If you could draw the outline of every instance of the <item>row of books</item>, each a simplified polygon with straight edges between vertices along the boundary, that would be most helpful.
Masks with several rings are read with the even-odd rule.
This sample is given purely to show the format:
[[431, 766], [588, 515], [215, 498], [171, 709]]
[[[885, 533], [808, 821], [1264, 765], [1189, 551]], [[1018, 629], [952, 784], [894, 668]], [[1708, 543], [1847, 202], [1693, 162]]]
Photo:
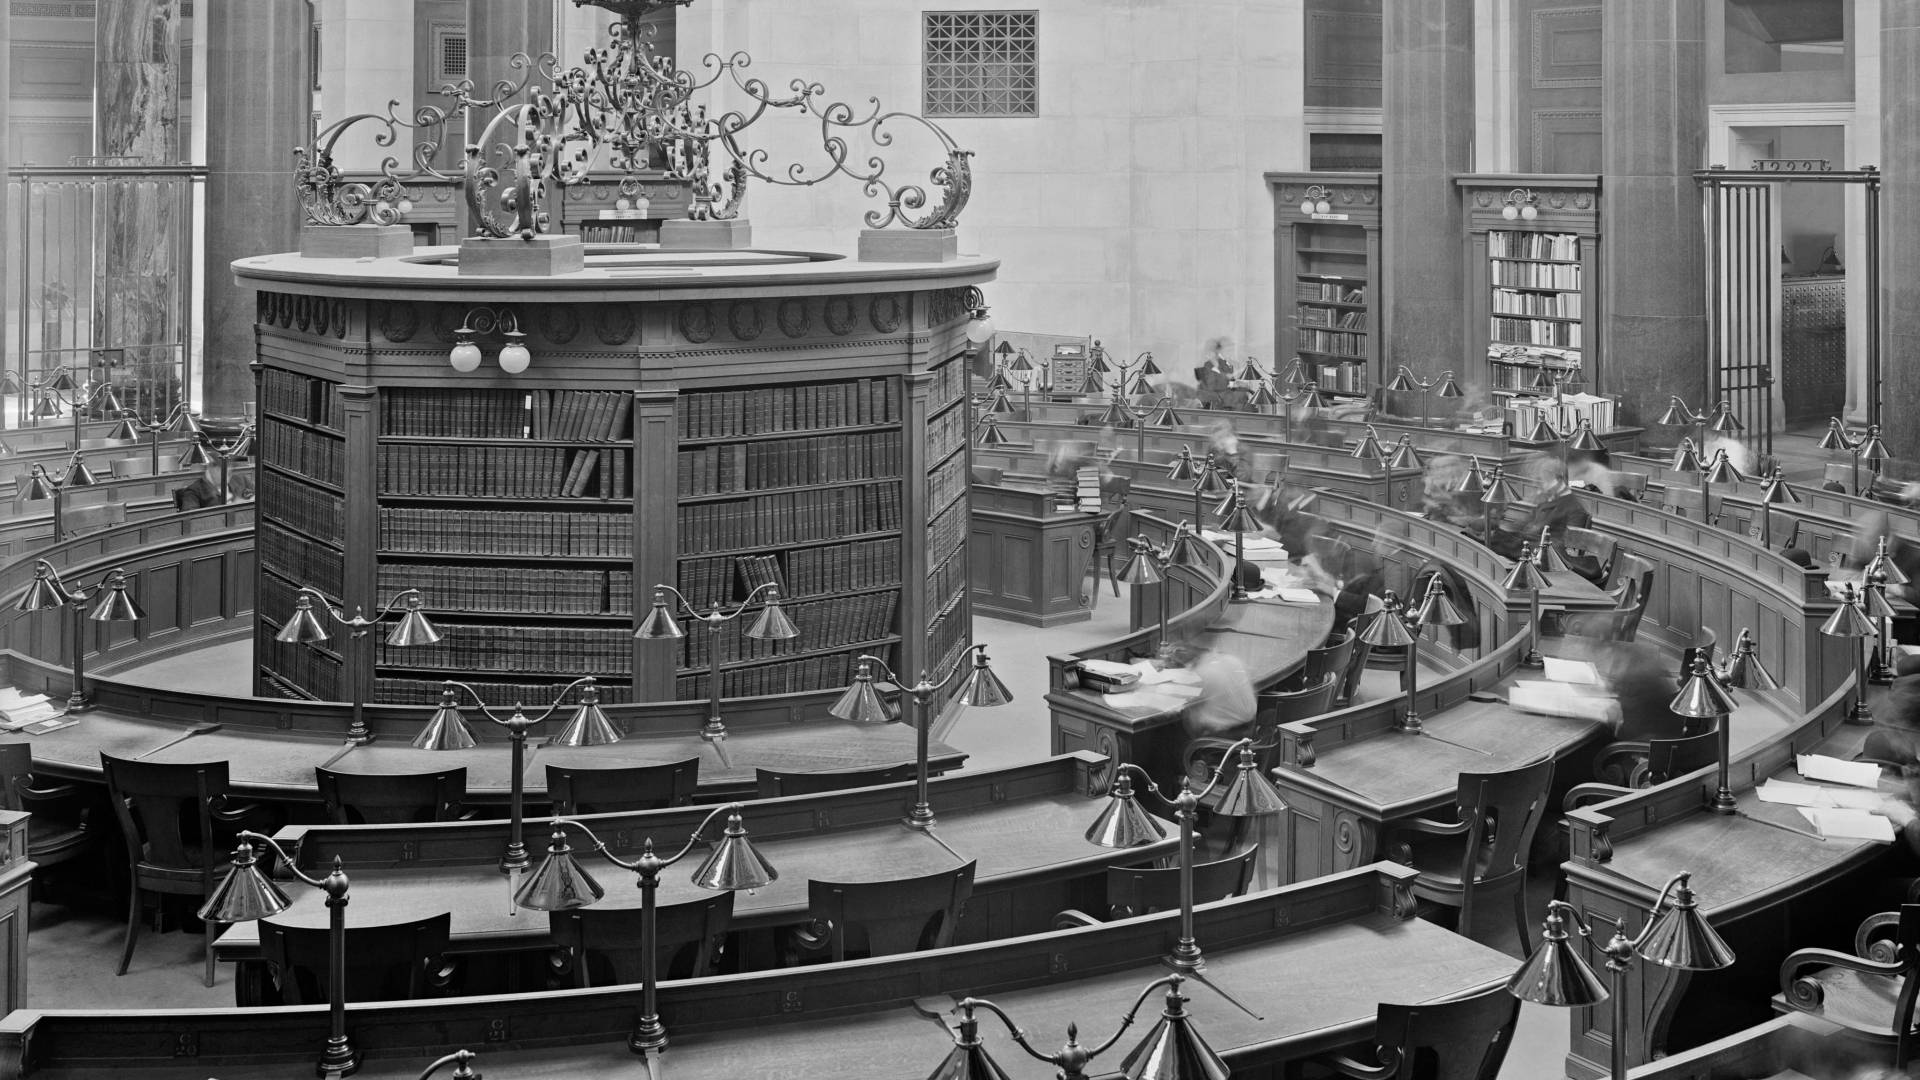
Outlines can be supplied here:
[[256, 501], [257, 511], [263, 520], [279, 522], [308, 536], [338, 545], [341, 541], [344, 517], [344, 499], [285, 475], [263, 470], [257, 474]]
[[339, 595], [344, 579], [344, 557], [341, 551], [279, 527], [268, 521], [261, 521], [256, 528], [255, 539], [258, 559], [263, 567], [311, 585], [330, 595]]
[[1322, 391], [1356, 394], [1366, 392], [1368, 388], [1368, 379], [1364, 364], [1329, 362], [1316, 362], [1308, 365], [1313, 379]]
[[1581, 366], [1581, 351], [1574, 348], [1492, 342], [1488, 347], [1488, 359], [1496, 365], [1529, 365], [1563, 369], [1577, 368]]
[[1553, 320], [1516, 318], [1494, 315], [1490, 320], [1490, 336], [1495, 342], [1579, 349], [1582, 345], [1582, 323]]
[[938, 611], [956, 592], [969, 588], [968, 565], [963, 549], [957, 549], [945, 559], [934, 566], [926, 579], [926, 597], [928, 609]]
[[341, 427], [336, 420], [334, 384], [295, 373], [268, 367], [262, 371], [259, 393], [261, 411], [338, 431]]
[[943, 508], [964, 494], [970, 482], [970, 475], [967, 458], [963, 455], [953, 455], [935, 467], [927, 476], [927, 489], [928, 507], [936, 509]]
[[681, 394], [676, 407], [678, 434], [681, 439], [704, 439], [895, 422], [900, 419], [893, 380], [888, 378], [866, 378], [838, 382]]
[[901, 432], [897, 430], [856, 434], [708, 445], [681, 450], [678, 454], [677, 490], [680, 495], [702, 495], [837, 483], [899, 476], [901, 460]]
[[[571, 679], [560, 680], [556, 678], [545, 682], [511, 682], [464, 679], [490, 707], [507, 708], [517, 704], [546, 706]], [[384, 677], [374, 681], [373, 699], [385, 703], [430, 706], [439, 703], [445, 684], [443, 680]], [[600, 701], [604, 705], [630, 702], [633, 698], [631, 686], [623, 681], [595, 679]], [[564, 722], [579, 699], [577, 689], [545, 727], [555, 730]], [[464, 705], [472, 700], [463, 696], [461, 700]]]
[[336, 487], [344, 486], [344, 441], [285, 423], [269, 416], [262, 419], [259, 428], [262, 461]]
[[[929, 625], [927, 637], [930, 654], [936, 661], [933, 667], [936, 677], [948, 674], [957, 653], [971, 643], [969, 612], [963, 592], [957, 594], [951, 607], [939, 611]], [[956, 688], [960, 680], [955, 679]]]
[[836, 545], [795, 549], [785, 553], [785, 595], [802, 597], [900, 584], [901, 550], [899, 537], [892, 537]]
[[388, 645], [383, 638], [377, 639], [377, 664], [388, 667], [445, 669], [455, 671], [570, 672], [574, 675], [631, 674], [633, 638], [631, 629], [572, 625], [552, 625], [453, 623], [439, 618], [435, 623], [444, 636], [436, 644], [401, 647]]
[[790, 639], [761, 640], [747, 637], [739, 619], [715, 633], [683, 620], [686, 632], [679, 665], [683, 668], [705, 668], [716, 649], [720, 664], [817, 651], [843, 645], [886, 638], [894, 634], [899, 598], [898, 591], [883, 591], [782, 605], [800, 635]]
[[[968, 373], [965, 359], [955, 357], [930, 370], [933, 376], [928, 386], [928, 406], [929, 414], [937, 413], [951, 403], [960, 399], [966, 394]], [[1060, 376], [1060, 372], [1056, 367], [1056, 374]]]
[[901, 495], [898, 481], [883, 482], [772, 493], [733, 500], [683, 505], [678, 510], [678, 550], [685, 552], [706, 552], [765, 548], [858, 534], [899, 530], [901, 514]]
[[1524, 292], [1508, 289], [1494, 289], [1492, 296], [1492, 311], [1497, 314], [1535, 316], [1548, 316], [1564, 318], [1581, 318], [1582, 296], [1578, 291], [1558, 293]]
[[591, 449], [547, 446], [441, 445], [390, 444], [382, 447], [377, 467], [379, 490], [384, 495], [409, 495], [538, 498], [571, 497], [630, 498], [632, 493], [626, 448]]
[[1306, 305], [1296, 308], [1296, 319], [1302, 326], [1313, 327], [1324, 327], [1349, 330], [1363, 330], [1367, 328], [1366, 312], [1354, 310], [1341, 311], [1336, 309]]
[[745, 597], [749, 591], [741, 587], [736, 555], [700, 556], [679, 559], [677, 564], [675, 585], [691, 606], [703, 610], [715, 603], [729, 605]]
[[1491, 230], [1488, 234], [1488, 253], [1494, 257], [1560, 260], [1572, 261], [1579, 258], [1579, 236], [1575, 234], [1504, 230]]
[[410, 587], [422, 591], [428, 611], [630, 615], [634, 609], [632, 570], [620, 569], [554, 569], [476, 565], [404, 564], [383, 564], [378, 570], [378, 595], [388, 597]]
[[401, 388], [382, 393], [382, 433], [388, 436], [502, 439], [533, 439], [590, 442], [625, 441], [632, 439], [632, 394], [625, 391], [451, 389], [416, 390]]
[[337, 660], [305, 644], [279, 642], [274, 637], [275, 627], [263, 622], [256, 633], [255, 651], [256, 663], [262, 670], [274, 674], [321, 700], [340, 700], [344, 698], [340, 666]]
[[378, 510], [380, 548], [384, 551], [492, 555], [600, 557], [626, 558], [632, 556], [635, 520], [630, 513], [547, 511], [508, 511], [383, 507]]
[[1322, 281], [1298, 280], [1296, 284], [1296, 299], [1329, 303], [1366, 304], [1366, 285], [1344, 285], [1336, 282]]
[[1542, 289], [1577, 290], [1581, 287], [1581, 266], [1577, 264], [1511, 262], [1495, 260], [1490, 263], [1491, 284], [1496, 287], [1512, 287]]
[[926, 425], [926, 439], [929, 461], [939, 461], [965, 444], [968, 437], [970, 411], [965, 409], [951, 409], [931, 418]]
[[1365, 354], [1365, 337], [1357, 333], [1302, 328], [1296, 331], [1298, 350], [1337, 355], [1360, 356]]
[[[721, 671], [721, 696], [728, 698], [840, 689], [852, 683], [858, 658], [864, 651], [846, 651], [751, 667]], [[676, 696], [681, 700], [705, 700], [708, 696], [708, 674], [701, 672], [676, 678]], [[865, 652], [877, 656], [890, 665], [894, 663], [892, 646], [875, 646]]]
[[1582, 393], [1578, 394], [1563, 394], [1559, 399], [1518, 395], [1508, 398], [1505, 411], [1513, 433], [1524, 438], [1542, 418], [1547, 419], [1561, 434], [1571, 434], [1583, 420], [1590, 421], [1595, 431], [1603, 433], [1613, 430], [1616, 419], [1617, 402], [1609, 398]]
[[936, 514], [927, 527], [929, 565], [938, 564], [965, 541], [969, 523], [968, 504], [963, 501], [957, 501]]

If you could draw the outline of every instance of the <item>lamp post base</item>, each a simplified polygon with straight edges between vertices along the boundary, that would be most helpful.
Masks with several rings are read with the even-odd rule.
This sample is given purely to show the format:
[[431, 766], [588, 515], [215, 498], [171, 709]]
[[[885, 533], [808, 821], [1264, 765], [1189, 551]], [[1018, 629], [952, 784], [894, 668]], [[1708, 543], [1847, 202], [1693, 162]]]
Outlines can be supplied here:
[[360, 1063], [360, 1055], [343, 1036], [330, 1038], [325, 1052], [316, 1067], [316, 1075], [324, 1080], [352, 1075], [358, 1070]]
[[1178, 971], [1193, 972], [1204, 970], [1205, 962], [1201, 948], [1191, 939], [1180, 940], [1164, 960], [1166, 965]]
[[1889, 651], [1876, 647], [1868, 667], [1868, 681], [1873, 684], [1888, 685], [1895, 679], [1896, 673], [1889, 662]]
[[930, 831], [937, 823], [929, 805], [919, 804], [909, 814], [901, 819], [903, 824], [907, 827], [923, 831]]
[[1874, 721], [1872, 712], [1864, 697], [1863, 695], [1855, 700], [1846, 717], [1846, 722], [1855, 725], [1871, 725]]
[[71, 714], [85, 712], [90, 708], [90, 701], [77, 690], [70, 694], [66, 702], [65, 712]]
[[636, 1027], [630, 1034], [627, 1042], [629, 1050], [634, 1054], [643, 1058], [656, 1057], [666, 1049], [668, 1040], [667, 1033], [657, 1014], [642, 1017]]
[[1407, 733], [1416, 734], [1423, 733], [1423, 724], [1417, 713], [1410, 710], [1400, 723], [1400, 730]]
[[504, 875], [523, 874], [530, 869], [531, 861], [526, 847], [520, 842], [512, 842], [508, 846], [499, 863], [499, 869]]
[[1737, 800], [1731, 791], [1722, 785], [1708, 802], [1708, 809], [1713, 813], [1725, 815], [1733, 815], [1738, 813]]
[[1537, 649], [1531, 648], [1520, 661], [1522, 666], [1530, 668], [1539, 669], [1544, 667], [1544, 657]]

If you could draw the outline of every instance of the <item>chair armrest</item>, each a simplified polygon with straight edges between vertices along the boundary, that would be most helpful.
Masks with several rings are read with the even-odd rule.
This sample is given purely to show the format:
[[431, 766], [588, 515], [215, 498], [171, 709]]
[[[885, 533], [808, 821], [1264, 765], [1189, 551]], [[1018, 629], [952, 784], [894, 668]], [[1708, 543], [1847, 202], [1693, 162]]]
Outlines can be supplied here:
[[804, 951], [817, 951], [827, 948], [831, 940], [832, 928], [831, 920], [814, 920], [795, 926], [790, 931], [793, 944]]
[[44, 787], [30, 786], [21, 786], [16, 789], [22, 798], [49, 802], [79, 795], [83, 791], [79, 785], [71, 782], [63, 782]]
[[1619, 796], [1632, 793], [1634, 789], [1622, 786], [1602, 783], [1584, 783], [1571, 787], [1563, 799], [1563, 811], [1568, 811], [1610, 800]]
[[1089, 915], [1077, 909], [1067, 909], [1055, 914], [1051, 927], [1052, 930], [1074, 929], [1088, 926], [1099, 925], [1100, 921]]
[[1593, 768], [1596, 776], [1604, 777], [1609, 782], [1631, 787], [1637, 773], [1645, 768], [1651, 749], [1650, 743], [1644, 740], [1618, 740], [1603, 748], [1596, 757]]
[[1315, 1064], [1331, 1068], [1338, 1074], [1358, 1080], [1385, 1080], [1398, 1070], [1398, 1055], [1389, 1051], [1387, 1064], [1368, 1065], [1344, 1054], [1330, 1053], [1312, 1058]]
[[235, 803], [223, 797], [216, 800], [211, 810], [211, 815], [215, 821], [232, 824], [240, 823], [249, 818], [257, 816], [265, 811], [264, 805], [259, 803]]
[[1795, 1009], [1808, 1012], [1817, 1011], [1822, 1005], [1823, 991], [1818, 980], [1801, 976], [1801, 971], [1810, 967], [1831, 967], [1871, 975], [1897, 977], [1908, 970], [1909, 965], [1899, 962], [1880, 963], [1837, 950], [1811, 948], [1794, 951], [1784, 960], [1780, 969], [1780, 984], [1783, 996]]
[[1442, 836], [1456, 836], [1465, 834], [1471, 825], [1468, 821], [1447, 822], [1424, 818], [1415, 818], [1395, 823], [1390, 832], [1395, 833], [1408, 832]]

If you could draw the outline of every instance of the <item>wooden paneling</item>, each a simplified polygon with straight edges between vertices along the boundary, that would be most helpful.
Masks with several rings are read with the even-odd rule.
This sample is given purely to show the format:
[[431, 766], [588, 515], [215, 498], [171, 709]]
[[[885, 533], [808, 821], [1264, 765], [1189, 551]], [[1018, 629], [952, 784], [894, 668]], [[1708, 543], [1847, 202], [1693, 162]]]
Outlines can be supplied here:
[[1515, 163], [1522, 171], [1544, 174], [1600, 172], [1601, 37], [1602, 9], [1597, 3], [1568, 0], [1518, 0], [1514, 8], [1520, 31], [1513, 35], [1515, 120], [1519, 130], [1514, 133]]
[[1532, 170], [1542, 173], [1597, 173], [1601, 167], [1602, 116], [1598, 109], [1533, 109], [1531, 115]]
[[1554, 10], [1533, 10], [1531, 21], [1531, 86], [1537, 89], [1560, 88], [1597, 88], [1601, 86], [1602, 60], [1602, 14], [1600, 5], [1582, 5]]
[[1381, 101], [1383, 54], [1383, 27], [1380, 0], [1310, 0], [1305, 10], [1305, 104], [1310, 107], [1380, 107]]

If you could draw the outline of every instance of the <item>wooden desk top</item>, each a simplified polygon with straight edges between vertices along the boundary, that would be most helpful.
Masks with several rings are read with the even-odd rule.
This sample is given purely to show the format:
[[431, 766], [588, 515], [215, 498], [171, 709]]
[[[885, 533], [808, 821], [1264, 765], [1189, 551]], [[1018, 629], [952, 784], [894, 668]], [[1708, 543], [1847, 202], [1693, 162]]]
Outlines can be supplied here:
[[1550, 586], [1541, 591], [1540, 600], [1543, 605], [1579, 610], [1596, 610], [1616, 607], [1616, 599], [1604, 589], [1571, 570], [1544, 572]]
[[[894, 1080], [931, 1070], [953, 1043], [936, 1017], [967, 993], [990, 997], [1048, 1050], [1062, 1043], [1068, 1021], [1084, 1022], [1093, 1038], [1103, 1038], [1145, 985], [1167, 971], [1158, 961], [1179, 920], [1171, 913], [911, 956], [663, 984], [659, 1006], [671, 1036], [670, 1070], [682, 1080], [777, 1076]], [[1307, 883], [1200, 907], [1195, 930], [1209, 958], [1206, 978], [1262, 1015], [1248, 1015], [1196, 980], [1186, 986], [1198, 1027], [1235, 1069], [1263, 1069], [1366, 1036], [1380, 1001], [1421, 1002], [1457, 997], [1498, 985], [1514, 971], [1515, 959], [1410, 916], [1409, 870], [1376, 864]], [[317, 1007], [86, 1013], [16, 1012], [0, 1021], [0, 1061], [25, 1053], [36, 1078], [71, 1080], [123, 1073], [149, 1080], [240, 1080], [286, 1076], [319, 1050], [327, 1010]], [[429, 1060], [462, 1045], [481, 1053], [476, 1065], [490, 1075], [554, 1078], [625, 1074], [637, 1067], [623, 1040], [639, 998], [631, 987], [547, 994], [351, 1006], [347, 1020], [365, 1056], [360, 1076], [411, 1080]], [[1013, 1078], [1040, 1080], [1054, 1071], [1018, 1052], [996, 1021], [981, 1024], [991, 1052]], [[1107, 1072], [1150, 1027], [1159, 1003], [1150, 1000], [1135, 1026], [1096, 1065]], [[1302, 973], [1338, 969], [1343, 977], [1317, 980]], [[197, 1057], [181, 1061], [182, 1038]]]
[[[467, 751], [422, 751], [396, 740], [380, 739], [361, 747], [327, 736], [240, 729], [197, 728], [94, 710], [70, 727], [39, 736], [0, 735], [0, 741], [31, 743], [36, 764], [60, 774], [99, 781], [99, 755], [167, 762], [229, 761], [231, 783], [243, 794], [287, 800], [316, 801], [314, 766], [371, 773], [423, 771], [465, 765], [468, 769], [468, 802], [506, 802], [511, 789], [510, 748], [504, 741], [487, 742]], [[782, 728], [744, 730], [729, 736], [724, 747], [731, 765], [723, 765], [715, 747], [695, 734], [634, 737], [610, 746], [583, 748], [539, 746], [548, 733], [536, 733], [526, 749], [525, 791], [532, 802], [544, 801], [545, 763], [588, 760], [625, 765], [664, 762], [699, 756], [702, 787], [751, 786], [756, 765], [800, 772], [879, 767], [915, 760], [915, 732], [904, 724], [862, 725], [822, 721]], [[965, 758], [958, 750], [937, 741], [931, 744], [930, 762], [936, 771], [956, 768]]]

